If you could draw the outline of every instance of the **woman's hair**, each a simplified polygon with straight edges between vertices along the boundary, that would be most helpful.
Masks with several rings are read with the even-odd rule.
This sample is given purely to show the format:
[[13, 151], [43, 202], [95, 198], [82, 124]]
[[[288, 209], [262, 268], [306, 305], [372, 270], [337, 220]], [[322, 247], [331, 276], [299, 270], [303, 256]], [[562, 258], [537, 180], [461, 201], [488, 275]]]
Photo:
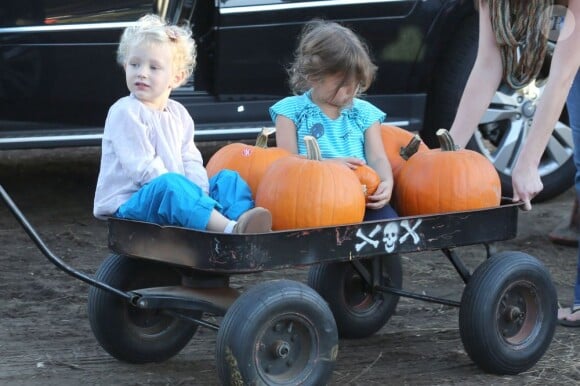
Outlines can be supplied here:
[[117, 53], [117, 61], [121, 66], [126, 63], [129, 52], [132, 47], [142, 44], [149, 44], [153, 43], [162, 44], [169, 44], [173, 52], [173, 61], [174, 71], [185, 71], [184, 84], [194, 71], [196, 63], [196, 46], [192, 36], [191, 28], [187, 25], [179, 26], [169, 24], [156, 15], [151, 14], [141, 17], [135, 25], [130, 26], [125, 29], [121, 37]]
[[372, 63], [367, 45], [351, 30], [334, 22], [329, 22], [317, 19], [309, 22], [303, 28], [295, 54], [294, 61], [288, 70], [290, 88], [294, 93], [299, 94], [308, 90], [312, 81], [318, 80], [327, 75], [342, 74], [346, 77], [354, 76], [359, 84], [358, 93], [362, 93], [368, 89], [374, 79], [377, 67]]
[[[512, 88], [518, 89], [525, 86], [537, 77], [542, 67], [548, 48], [548, 35], [550, 27], [550, 16], [549, 7], [553, 4], [553, 0], [481, 0], [482, 3], [489, 3], [491, 23], [501, 54], [503, 66], [503, 77]], [[477, 7], [479, 0], [475, 0]]]

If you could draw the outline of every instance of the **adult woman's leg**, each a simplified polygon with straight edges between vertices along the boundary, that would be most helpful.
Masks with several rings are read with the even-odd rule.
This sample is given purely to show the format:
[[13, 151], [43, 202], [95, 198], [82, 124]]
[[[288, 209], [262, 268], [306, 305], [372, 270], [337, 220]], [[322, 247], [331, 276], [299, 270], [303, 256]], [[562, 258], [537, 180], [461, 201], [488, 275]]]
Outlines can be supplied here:
[[[569, 115], [574, 144], [574, 161], [576, 166], [575, 187], [577, 199], [580, 199], [580, 70], [576, 76], [567, 99], [567, 107]], [[569, 326], [580, 326], [580, 311], [576, 312], [571, 312], [580, 308], [580, 250], [577, 257], [576, 277], [574, 291], [574, 297], [572, 309], [561, 309], [558, 316], [561, 324]]]
[[[580, 198], [580, 70], [576, 76], [567, 99], [567, 107], [569, 115], [570, 123], [572, 130], [574, 145], [574, 159], [576, 167], [575, 186], [577, 200]], [[580, 254], [578, 254], [577, 271], [575, 287], [575, 291], [574, 304], [580, 307]]]

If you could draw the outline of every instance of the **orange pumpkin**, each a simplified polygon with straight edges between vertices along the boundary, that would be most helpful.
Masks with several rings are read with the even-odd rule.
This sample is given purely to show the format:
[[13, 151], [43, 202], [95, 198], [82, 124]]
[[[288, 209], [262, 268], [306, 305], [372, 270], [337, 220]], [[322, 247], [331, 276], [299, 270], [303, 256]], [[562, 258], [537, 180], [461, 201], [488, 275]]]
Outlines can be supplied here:
[[399, 214], [406, 216], [478, 209], [499, 206], [501, 198], [501, 185], [499, 176], [494, 166], [489, 160], [479, 153], [471, 150], [457, 148], [447, 130], [441, 129], [436, 132], [442, 148], [417, 153], [404, 164], [399, 174], [397, 183], [395, 187], [396, 207]]
[[367, 165], [361, 165], [353, 170], [360, 182], [363, 187], [363, 191], [365, 196], [373, 195], [378, 187], [381, 181], [379, 176], [374, 169]]
[[381, 135], [384, 149], [392, 168], [394, 180], [396, 180], [403, 164], [415, 153], [430, 150], [420, 139], [419, 136], [401, 128], [385, 124], [381, 124]]
[[233, 143], [225, 146], [220, 149], [211, 157], [206, 166], [207, 173], [210, 178], [223, 169], [227, 169], [237, 171], [240, 175], [248, 184], [252, 192], [254, 199], [260, 181], [267, 168], [275, 161], [283, 157], [289, 156], [291, 153], [283, 148], [275, 147], [268, 147], [268, 136], [276, 130], [269, 128], [264, 128], [257, 138], [255, 146], [242, 143]]
[[273, 230], [329, 226], [361, 222], [365, 212], [365, 198], [359, 181], [354, 173], [345, 164], [334, 162], [322, 162], [319, 147], [314, 137], [308, 135], [305, 139], [307, 150], [307, 156], [303, 157], [296, 155], [282, 158], [274, 162], [263, 176], [256, 195], [256, 205], [264, 207], [271, 211], [273, 219]]

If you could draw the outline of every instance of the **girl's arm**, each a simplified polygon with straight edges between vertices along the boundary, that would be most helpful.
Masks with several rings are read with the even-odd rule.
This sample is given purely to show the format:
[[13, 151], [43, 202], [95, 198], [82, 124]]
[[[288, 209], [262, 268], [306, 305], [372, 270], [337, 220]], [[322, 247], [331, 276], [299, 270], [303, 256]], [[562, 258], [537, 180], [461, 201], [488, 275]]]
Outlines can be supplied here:
[[376, 122], [365, 131], [365, 150], [366, 156], [369, 166], [373, 168], [377, 173], [381, 180], [376, 192], [371, 196], [368, 197], [367, 207], [374, 209], [382, 208], [391, 200], [393, 187], [393, 177], [391, 165], [385, 153], [382, 141], [380, 122]]
[[293, 121], [286, 117], [278, 114], [275, 121], [276, 133], [276, 145], [289, 151], [294, 154], [298, 154], [296, 127]]
[[500, 52], [492, 29], [488, 2], [480, 3], [479, 16], [479, 39], [477, 56], [463, 93], [455, 119], [450, 129], [450, 133], [455, 143], [461, 147], [465, 147], [478, 125], [500, 83], [502, 76], [502, 64]]
[[578, 46], [580, 39], [580, 0], [569, 0], [568, 13], [553, 55], [548, 79], [541, 97], [537, 104], [537, 109], [529, 132], [513, 171], [512, 183], [514, 192], [513, 201], [523, 200], [525, 204], [525, 209], [531, 209], [531, 199], [542, 190], [543, 186], [539, 176], [538, 167], [540, 160], [562, 111], [573, 80], [579, 69], [580, 63], [580, 50]]

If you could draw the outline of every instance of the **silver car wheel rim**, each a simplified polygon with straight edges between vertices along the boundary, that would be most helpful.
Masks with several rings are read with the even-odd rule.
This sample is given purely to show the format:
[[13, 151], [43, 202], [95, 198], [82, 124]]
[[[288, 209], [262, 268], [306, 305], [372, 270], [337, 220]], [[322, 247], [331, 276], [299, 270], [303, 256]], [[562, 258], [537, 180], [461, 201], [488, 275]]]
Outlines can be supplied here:
[[[520, 151], [524, 140], [528, 135], [536, 109], [537, 102], [541, 96], [544, 88], [543, 84], [539, 86], [533, 82], [526, 87], [513, 93], [507, 93], [500, 90], [496, 92], [489, 107], [485, 113], [474, 136], [476, 144], [481, 153], [489, 159], [500, 173], [511, 176], [515, 162]], [[540, 176], [545, 176], [557, 170], [573, 156], [573, 142], [571, 128], [562, 122], [557, 123], [541, 160], [539, 168]]]

